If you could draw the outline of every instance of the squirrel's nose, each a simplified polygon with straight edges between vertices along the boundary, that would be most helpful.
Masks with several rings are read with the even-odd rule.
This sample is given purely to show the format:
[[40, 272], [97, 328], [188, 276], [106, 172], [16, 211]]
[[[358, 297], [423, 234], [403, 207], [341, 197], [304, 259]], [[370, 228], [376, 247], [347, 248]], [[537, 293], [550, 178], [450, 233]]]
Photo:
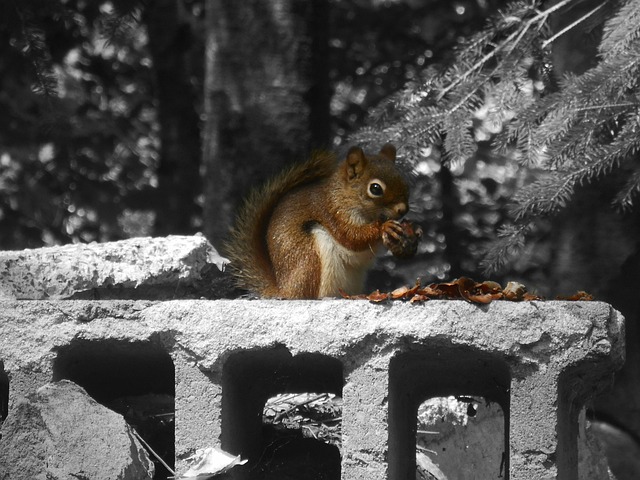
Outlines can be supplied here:
[[394, 210], [398, 217], [401, 217], [407, 213], [408, 209], [408, 207], [406, 203], [402, 202], [400, 203], [399, 203], [394, 206]]

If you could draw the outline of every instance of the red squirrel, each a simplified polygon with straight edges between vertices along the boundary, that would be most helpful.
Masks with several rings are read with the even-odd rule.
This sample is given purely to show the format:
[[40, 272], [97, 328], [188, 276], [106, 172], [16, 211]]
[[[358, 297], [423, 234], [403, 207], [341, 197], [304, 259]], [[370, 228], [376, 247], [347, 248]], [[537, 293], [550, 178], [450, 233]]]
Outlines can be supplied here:
[[402, 245], [405, 234], [399, 219], [408, 212], [409, 187], [396, 165], [396, 149], [392, 144], [385, 144], [377, 155], [366, 155], [361, 148], [352, 147], [342, 162], [338, 163], [335, 154], [324, 152], [314, 153], [310, 159], [283, 172], [249, 195], [238, 215], [227, 248], [231, 268], [239, 286], [265, 297], [292, 298], [315, 298], [362, 293], [366, 273], [374, 259], [376, 250], [382, 243], [395, 254], [410, 255]]

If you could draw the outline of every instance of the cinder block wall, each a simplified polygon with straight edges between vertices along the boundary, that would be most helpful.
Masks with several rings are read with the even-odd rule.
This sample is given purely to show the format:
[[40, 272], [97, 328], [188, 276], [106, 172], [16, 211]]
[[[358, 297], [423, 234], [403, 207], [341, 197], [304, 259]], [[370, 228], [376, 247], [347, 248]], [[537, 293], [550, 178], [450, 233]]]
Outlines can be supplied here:
[[[609, 386], [612, 375], [624, 362], [623, 318], [607, 304], [596, 302], [499, 302], [482, 307], [459, 301], [431, 301], [421, 305], [398, 303], [381, 305], [360, 301], [331, 300], [313, 301], [181, 300], [160, 302], [63, 300], [59, 301], [0, 301], [0, 357], [9, 380], [9, 404], [45, 383], [62, 378], [83, 378], [88, 382], [153, 382], [175, 375], [176, 454], [178, 471], [194, 449], [215, 445], [250, 460], [250, 465], [234, 469], [233, 477], [244, 480], [262, 447], [261, 414], [265, 401], [278, 392], [332, 392], [343, 396], [341, 477], [346, 480], [415, 479], [415, 437], [417, 406], [430, 397], [456, 394], [484, 396], [500, 404], [505, 415], [509, 479], [577, 479], [577, 415], [585, 401]], [[99, 366], [100, 379], [85, 361], [88, 356]], [[128, 374], [134, 365], [146, 374], [135, 378]]]

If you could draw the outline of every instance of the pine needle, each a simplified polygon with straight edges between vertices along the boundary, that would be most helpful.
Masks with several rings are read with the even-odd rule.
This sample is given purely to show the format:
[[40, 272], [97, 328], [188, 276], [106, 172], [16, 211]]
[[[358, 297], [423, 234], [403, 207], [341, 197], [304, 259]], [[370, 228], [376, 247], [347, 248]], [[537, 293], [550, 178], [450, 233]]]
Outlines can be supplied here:
[[549, 44], [553, 43], [556, 39], [565, 34], [579, 25], [585, 21], [606, 5], [606, 2], [604, 2], [598, 6], [587, 13], [580, 18], [573, 22], [551, 37], [542, 43], [542, 49], [545, 49]]

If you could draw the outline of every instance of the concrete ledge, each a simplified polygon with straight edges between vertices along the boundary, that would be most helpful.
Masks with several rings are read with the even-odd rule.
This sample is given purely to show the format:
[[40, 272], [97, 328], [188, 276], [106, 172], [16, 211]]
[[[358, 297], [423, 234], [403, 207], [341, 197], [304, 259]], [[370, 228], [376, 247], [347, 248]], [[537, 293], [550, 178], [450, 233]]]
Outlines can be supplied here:
[[[221, 257], [203, 235], [188, 236], [174, 236], [151, 238], [138, 238], [106, 243], [77, 244], [17, 251], [0, 251], [0, 299], [61, 299], [72, 298], [86, 292], [103, 292], [107, 289], [117, 288], [119, 295], [123, 290], [144, 289], [144, 294], [158, 293], [165, 287], [175, 291], [178, 285], [190, 285], [200, 279], [203, 274], [215, 269], [222, 270], [226, 260]], [[104, 292], [99, 298], [105, 298]]]
[[500, 403], [508, 417], [510, 479], [550, 478], [577, 479], [576, 443], [577, 413], [587, 399], [607, 387], [613, 373], [624, 361], [624, 319], [607, 304], [596, 302], [495, 302], [483, 307], [459, 301], [431, 301], [419, 306], [402, 303], [383, 305], [359, 301], [329, 300], [318, 301], [182, 300], [162, 302], [136, 301], [8, 301], [0, 302], [0, 356], [10, 380], [10, 402], [47, 381], [65, 378], [86, 352], [100, 352], [106, 358], [126, 357], [129, 363], [139, 361], [151, 368], [166, 355], [172, 360], [175, 369], [176, 455], [179, 461], [198, 448], [214, 445], [249, 458], [250, 464], [235, 471], [236, 478], [246, 478], [261, 444], [259, 415], [265, 400], [275, 393], [290, 391], [334, 392], [343, 395], [343, 437], [342, 478], [351, 480], [403, 478], [415, 470], [415, 410], [420, 402], [436, 394], [482, 394]]

